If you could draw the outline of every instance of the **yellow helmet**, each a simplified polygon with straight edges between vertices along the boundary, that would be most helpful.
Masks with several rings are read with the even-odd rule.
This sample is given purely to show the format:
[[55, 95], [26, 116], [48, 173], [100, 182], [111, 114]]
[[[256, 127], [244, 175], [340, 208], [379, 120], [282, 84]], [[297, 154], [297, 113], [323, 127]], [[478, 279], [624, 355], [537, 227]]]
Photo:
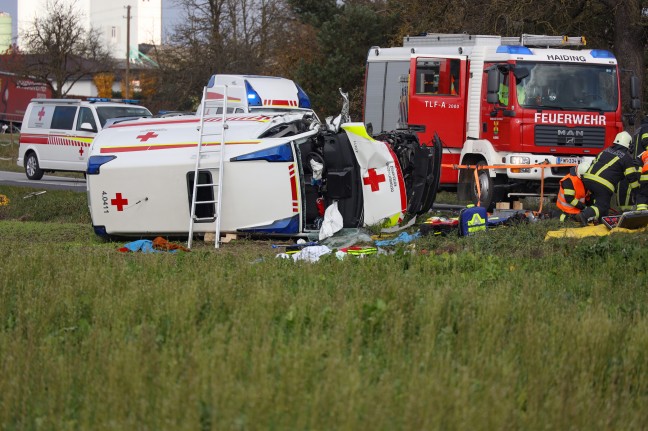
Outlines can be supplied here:
[[613, 140], [613, 144], [622, 146], [626, 148], [629, 148], [632, 139], [631, 135], [628, 132], [624, 131], [617, 134], [614, 141]]

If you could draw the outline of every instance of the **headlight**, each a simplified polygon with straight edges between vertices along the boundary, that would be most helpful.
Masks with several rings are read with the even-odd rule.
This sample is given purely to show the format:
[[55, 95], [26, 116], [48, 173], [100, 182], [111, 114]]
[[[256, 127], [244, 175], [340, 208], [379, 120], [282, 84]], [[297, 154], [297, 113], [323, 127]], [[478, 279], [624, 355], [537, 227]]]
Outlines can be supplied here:
[[511, 156], [510, 161], [511, 164], [530, 164], [530, 157], [522, 156]]
[[[530, 157], [522, 156], [511, 156], [510, 159], [510, 163], [514, 165], [517, 165], [530, 164]], [[530, 168], [512, 168], [510, 169], [511, 173], [530, 173]]]

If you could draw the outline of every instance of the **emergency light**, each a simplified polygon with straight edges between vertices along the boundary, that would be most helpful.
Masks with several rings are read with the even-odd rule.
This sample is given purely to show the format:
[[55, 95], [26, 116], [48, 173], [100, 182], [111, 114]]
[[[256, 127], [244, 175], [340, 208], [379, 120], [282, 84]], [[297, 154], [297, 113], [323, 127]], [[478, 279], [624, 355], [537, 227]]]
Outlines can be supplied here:
[[302, 108], [311, 109], [311, 103], [309, 97], [299, 85], [295, 83], [296, 86], [298, 91], [298, 95], [299, 107]]
[[496, 52], [499, 53], [509, 54], [528, 55], [533, 55], [533, 52], [528, 47], [517, 45], [502, 45], [497, 48]]
[[239, 161], [244, 161], [261, 160], [269, 162], [289, 162], [294, 161], [293, 155], [290, 143], [285, 143], [285, 144], [242, 155], [232, 158], [230, 161], [234, 162]]
[[253, 88], [246, 79], [245, 82], [246, 90], [248, 101], [248, 105], [251, 106], [262, 106], [262, 100], [259, 95]]
[[604, 58], [615, 59], [615, 57], [610, 51], [598, 49], [594, 49], [592, 50], [591, 51], [591, 56], [594, 58]]
[[88, 160], [87, 175], [96, 175], [100, 173], [100, 166], [116, 158], [116, 156], [112, 155], [104, 155], [106, 156], [98, 155], [92, 155]]
[[107, 98], [89, 97], [91, 98], [87, 98], [87, 101], [92, 103], [101, 102], [112, 102], [132, 104], [139, 104], [139, 100], [133, 99], [113, 99]]

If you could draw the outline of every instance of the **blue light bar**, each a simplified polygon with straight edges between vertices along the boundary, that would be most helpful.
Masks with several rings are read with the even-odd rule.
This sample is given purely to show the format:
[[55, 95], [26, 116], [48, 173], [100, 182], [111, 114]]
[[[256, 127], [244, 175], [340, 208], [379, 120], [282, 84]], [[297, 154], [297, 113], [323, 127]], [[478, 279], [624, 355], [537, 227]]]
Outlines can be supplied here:
[[139, 104], [139, 100], [135, 99], [113, 99], [107, 98], [89, 97], [91, 98], [87, 98], [87, 101], [91, 103], [102, 102], [110, 102], [134, 104]]
[[591, 56], [594, 58], [604, 58], [615, 59], [615, 57], [610, 51], [598, 49], [594, 49], [592, 50], [591, 51]]
[[239, 229], [236, 231], [243, 232], [253, 233], [286, 234], [293, 234], [298, 233], [299, 229], [299, 214], [297, 214], [288, 218], [277, 220], [272, 223], [268, 225], [260, 226], [252, 228], [243, 229]]
[[263, 160], [269, 162], [294, 162], [292, 148], [289, 142], [285, 144], [270, 148], [234, 157], [230, 159], [231, 162]]
[[100, 156], [102, 155], [93, 155], [88, 160], [87, 175], [98, 175], [100, 172], [100, 167], [104, 164], [116, 158], [116, 156], [112, 155]]
[[212, 75], [209, 80], [207, 87], [211, 88], [212, 87], [215, 85], [215, 75]]
[[509, 54], [528, 55], [533, 55], [533, 52], [528, 47], [516, 45], [502, 45], [497, 48], [496, 52], [499, 53]]
[[301, 87], [297, 84], [295, 84], [297, 88], [298, 92], [298, 96], [299, 106], [301, 108], [311, 109], [311, 104], [310, 100], [308, 96]]
[[246, 90], [248, 101], [248, 105], [251, 106], [262, 106], [262, 100], [258, 94], [249, 83], [246, 79], [245, 81]]

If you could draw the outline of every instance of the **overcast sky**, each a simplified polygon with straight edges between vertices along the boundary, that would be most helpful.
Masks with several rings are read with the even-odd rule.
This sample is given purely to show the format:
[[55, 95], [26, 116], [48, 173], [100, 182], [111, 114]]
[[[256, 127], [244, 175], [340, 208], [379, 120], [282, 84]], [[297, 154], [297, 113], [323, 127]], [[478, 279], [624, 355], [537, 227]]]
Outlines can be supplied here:
[[[175, 17], [179, 15], [181, 10], [176, 6], [174, 0], [162, 0], [162, 15], [163, 41], [165, 36], [171, 29], [175, 21]], [[17, 25], [17, 6], [18, 0], [0, 0], [0, 12], [6, 12], [10, 14], [12, 18], [13, 30], [12, 29], [14, 41], [16, 37]]]

